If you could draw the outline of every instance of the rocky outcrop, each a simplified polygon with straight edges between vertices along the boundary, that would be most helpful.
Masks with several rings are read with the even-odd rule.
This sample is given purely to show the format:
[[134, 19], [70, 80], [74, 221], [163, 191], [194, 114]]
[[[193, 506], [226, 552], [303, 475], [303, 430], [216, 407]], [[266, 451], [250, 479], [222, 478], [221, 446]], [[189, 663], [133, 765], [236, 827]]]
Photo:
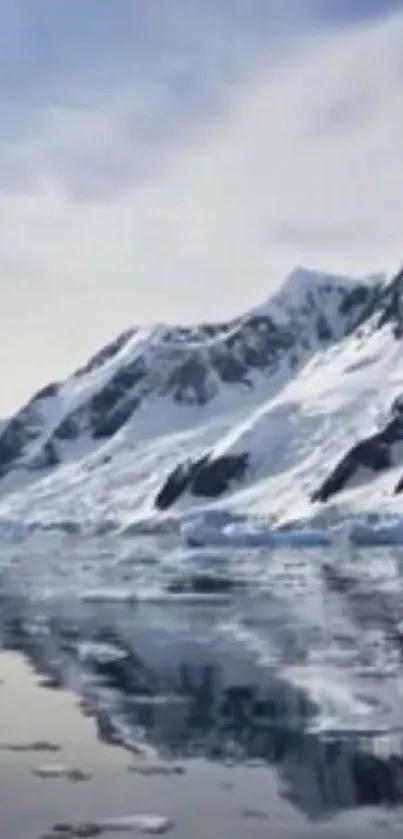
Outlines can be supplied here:
[[157, 508], [161, 510], [169, 509], [186, 491], [196, 497], [202, 497], [211, 499], [218, 498], [230, 489], [233, 484], [243, 479], [248, 468], [249, 462], [249, 457], [247, 453], [243, 453], [236, 455], [226, 455], [215, 457], [210, 453], [191, 464], [179, 464], [167, 478], [157, 496], [155, 502]]
[[[365, 469], [367, 472], [378, 473], [393, 467], [393, 449], [395, 445], [403, 442], [403, 398], [395, 400], [392, 406], [390, 418], [383, 429], [355, 444], [340, 461], [332, 472], [312, 496], [312, 502], [325, 502], [331, 497], [336, 495], [358, 478], [360, 472]], [[395, 492], [402, 491], [399, 484]]]

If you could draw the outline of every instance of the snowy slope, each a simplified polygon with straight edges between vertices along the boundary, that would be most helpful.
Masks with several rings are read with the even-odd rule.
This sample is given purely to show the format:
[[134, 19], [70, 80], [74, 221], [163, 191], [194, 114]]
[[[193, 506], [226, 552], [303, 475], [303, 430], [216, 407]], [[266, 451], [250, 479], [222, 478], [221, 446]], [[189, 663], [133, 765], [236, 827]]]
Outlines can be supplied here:
[[0, 435], [0, 491], [3, 495], [0, 514], [27, 517], [31, 519], [126, 522], [164, 510], [172, 516], [212, 504], [258, 513], [278, 521], [307, 518], [331, 521], [341, 512], [397, 509], [398, 497], [395, 493], [403, 474], [403, 453], [399, 399], [403, 392], [403, 375], [400, 371], [402, 322], [402, 273], [387, 282], [378, 276], [356, 281], [296, 269], [273, 299], [229, 323], [191, 327], [160, 327], [127, 331], [66, 381], [47, 388], [6, 424]]
[[343, 279], [314, 274], [299, 269], [288, 278], [282, 291], [266, 304], [227, 324], [208, 324], [193, 328], [157, 326], [149, 329], [128, 330], [64, 382], [48, 384], [0, 429], [0, 491], [10, 487], [3, 479], [17, 469], [26, 473], [52, 469], [68, 461], [76, 460], [110, 440], [131, 422], [137, 440], [206, 422], [207, 417], [246, 405], [251, 406], [277, 392], [319, 348], [340, 339], [354, 327], [364, 308], [369, 305], [374, 295], [375, 283], [352, 283]]
[[[402, 491], [403, 459], [403, 417], [402, 410], [403, 374], [399, 328], [399, 306], [392, 310], [389, 285], [359, 328], [349, 337], [315, 356], [279, 393], [252, 412], [245, 423], [235, 427], [212, 448], [202, 463], [196, 461], [180, 502], [186, 504], [191, 496], [196, 499], [202, 496], [219, 497], [224, 493], [242, 508], [274, 513], [284, 519], [299, 515], [321, 517], [323, 507], [318, 503], [313, 510], [311, 503], [337, 498], [345, 509], [376, 509], [379, 503], [396, 510], [400, 503], [395, 494]], [[330, 520], [333, 506], [325, 509], [324, 516]]]

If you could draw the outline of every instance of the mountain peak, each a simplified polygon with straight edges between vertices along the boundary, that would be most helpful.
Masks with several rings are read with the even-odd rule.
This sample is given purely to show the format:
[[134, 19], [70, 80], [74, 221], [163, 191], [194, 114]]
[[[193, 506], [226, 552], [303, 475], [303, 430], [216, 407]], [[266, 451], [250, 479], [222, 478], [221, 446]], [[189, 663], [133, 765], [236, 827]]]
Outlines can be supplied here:
[[129, 330], [120, 335], [65, 381], [43, 388], [13, 417], [0, 430], [0, 480], [2, 493], [17, 469], [21, 480], [29, 473], [31, 480], [68, 462], [81, 460], [85, 448], [87, 456], [122, 436], [138, 441], [205, 422], [208, 413], [211, 418], [225, 416], [229, 410], [251, 411], [264, 399], [274, 398], [299, 372], [313, 356], [331, 344], [340, 341], [353, 331], [372, 299], [370, 285], [298, 267], [290, 274], [282, 288], [267, 304], [227, 323], [205, 324], [189, 327], [158, 325], [152, 328]]
[[378, 274], [366, 275], [358, 277], [352, 277], [342, 274], [331, 273], [307, 268], [303, 266], [296, 266], [286, 277], [278, 293], [283, 294], [299, 296], [303, 296], [310, 291], [318, 287], [328, 286], [335, 287], [344, 287], [349, 291], [355, 286], [367, 285], [372, 287], [381, 283], [385, 282], [385, 274]]

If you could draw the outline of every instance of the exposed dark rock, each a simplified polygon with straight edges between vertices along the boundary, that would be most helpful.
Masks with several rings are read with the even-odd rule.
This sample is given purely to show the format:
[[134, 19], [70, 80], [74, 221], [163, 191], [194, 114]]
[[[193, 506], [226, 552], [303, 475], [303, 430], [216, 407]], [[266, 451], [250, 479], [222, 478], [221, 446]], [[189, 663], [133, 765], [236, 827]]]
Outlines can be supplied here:
[[221, 380], [226, 383], [232, 384], [246, 383], [250, 388], [252, 385], [248, 376], [248, 368], [245, 363], [229, 353], [226, 353], [221, 350], [212, 350], [212, 359], [213, 365]]
[[[44, 401], [57, 395], [59, 387], [57, 383], [52, 383], [37, 392], [21, 410], [2, 426], [0, 434], [0, 478], [4, 477], [11, 469], [22, 465], [27, 447], [41, 435], [44, 421], [42, 411]], [[59, 462], [48, 452], [44, 455], [55, 465]]]
[[8, 473], [10, 466], [16, 465], [23, 451], [24, 444], [26, 440], [26, 435], [23, 421], [17, 416], [7, 424], [0, 437], [0, 478]]
[[167, 509], [187, 490], [196, 497], [217, 498], [228, 490], [232, 482], [242, 480], [248, 467], [250, 457], [246, 452], [238, 455], [226, 455], [215, 458], [207, 454], [193, 463], [179, 464], [168, 477], [156, 498], [155, 503], [158, 509]]
[[[403, 320], [403, 308], [402, 304], [403, 294], [403, 268], [386, 284], [374, 284], [370, 289], [367, 300], [356, 323], [356, 328], [368, 322], [372, 322], [375, 329], [380, 329], [389, 324], [391, 327], [392, 333], [396, 339], [402, 338]], [[352, 293], [356, 294], [356, 290]]]
[[41, 417], [36, 409], [33, 399], [32, 401], [8, 422], [4, 426], [0, 435], [0, 477], [4, 476], [15, 466], [19, 465], [24, 453], [25, 447], [38, 436], [38, 430], [41, 426]]
[[48, 440], [41, 449], [39, 453], [29, 462], [28, 467], [31, 471], [38, 471], [52, 468], [59, 465], [61, 461], [55, 445], [52, 440]]
[[403, 285], [403, 268], [383, 290], [378, 306], [380, 313], [376, 324], [378, 329], [382, 328], [385, 324], [390, 324], [396, 338], [401, 337], [403, 322], [403, 307], [402, 303]]
[[236, 351], [243, 364], [247, 367], [259, 370], [272, 369], [284, 352], [295, 344], [296, 334], [289, 327], [277, 325], [270, 316], [251, 316], [243, 322], [241, 329], [234, 332], [227, 337], [224, 343], [230, 352]]
[[140, 358], [122, 368], [108, 381], [106, 385], [93, 396], [89, 402], [90, 426], [95, 438], [109, 436], [115, 432], [105, 432], [106, 428], [116, 425], [116, 431], [124, 424], [138, 406], [140, 402], [139, 395], [128, 396], [128, 392], [144, 379], [146, 372], [144, 360]]
[[184, 344], [190, 341], [194, 344], [203, 344], [206, 340], [219, 337], [238, 325], [240, 321], [240, 317], [230, 322], [226, 322], [204, 323], [200, 325], [189, 327], [178, 326], [166, 329], [161, 339], [166, 343], [175, 345]]
[[56, 397], [58, 394], [60, 386], [59, 383], [53, 382], [40, 389], [34, 396], [31, 402]]
[[349, 313], [360, 306], [364, 306], [373, 301], [377, 291], [377, 286], [371, 287], [372, 286], [362, 284], [355, 286], [350, 290], [346, 290], [342, 297], [339, 307], [339, 312], [344, 315]]
[[163, 485], [156, 498], [155, 503], [158, 509], [163, 510], [168, 509], [183, 493], [189, 485], [196, 470], [201, 467], [208, 457], [206, 454], [205, 456], [194, 462], [180, 463], [169, 475]]
[[333, 335], [325, 316], [321, 313], [318, 317], [316, 325], [317, 334], [319, 341], [328, 341], [332, 339]]
[[403, 441], [403, 414], [399, 399], [392, 405], [391, 417], [385, 426], [383, 430], [361, 441], [352, 447], [342, 459], [322, 485], [312, 496], [312, 502], [324, 502], [344, 489], [356, 475], [359, 470], [363, 468], [375, 473], [384, 471], [392, 466], [392, 448], [394, 444]]
[[228, 331], [229, 325], [228, 323], [214, 323], [210, 324], [203, 324], [202, 329], [203, 335], [212, 338], [216, 337], [219, 335]]
[[74, 376], [79, 377], [91, 372], [103, 365], [107, 361], [112, 359], [134, 335], [136, 330], [134, 329], [129, 329], [120, 334], [116, 339], [104, 347], [93, 356], [90, 359], [87, 364], [75, 371]]
[[208, 368], [204, 362], [196, 354], [187, 358], [176, 367], [172, 371], [168, 376], [165, 391], [173, 396], [174, 400], [180, 403], [195, 404], [203, 405], [209, 400], [210, 396], [209, 390], [207, 384], [208, 372]]
[[402, 476], [399, 480], [394, 489], [394, 494], [401, 494], [403, 491], [403, 474]]
[[124, 401], [113, 410], [108, 412], [104, 417], [100, 411], [92, 417], [92, 433], [94, 439], [98, 439], [109, 438], [119, 431], [132, 415], [139, 406], [141, 400], [136, 397]]
[[298, 365], [298, 358], [296, 354], [292, 354], [289, 360], [290, 368], [294, 370]]
[[232, 482], [241, 481], [245, 475], [249, 464], [249, 456], [246, 452], [238, 455], [226, 455], [210, 460], [208, 457], [205, 462], [196, 470], [192, 477], [190, 488], [191, 493], [196, 496], [200, 496], [212, 498], [217, 498], [229, 489]]
[[54, 437], [62, 441], [71, 441], [77, 439], [80, 433], [80, 426], [77, 420], [72, 415], [68, 415], [57, 427], [54, 432]]
[[183, 465], [179, 464], [168, 477], [164, 483], [161, 489], [158, 493], [155, 500], [156, 507], [161, 510], [166, 510], [180, 497], [189, 484], [191, 477], [191, 467], [187, 468]]

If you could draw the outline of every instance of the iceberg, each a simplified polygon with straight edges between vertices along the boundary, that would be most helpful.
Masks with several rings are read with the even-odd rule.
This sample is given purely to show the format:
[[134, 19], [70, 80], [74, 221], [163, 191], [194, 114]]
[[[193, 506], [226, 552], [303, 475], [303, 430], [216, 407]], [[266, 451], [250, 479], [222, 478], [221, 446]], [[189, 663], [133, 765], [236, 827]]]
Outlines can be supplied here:
[[327, 531], [316, 529], [279, 529], [271, 528], [266, 524], [245, 521], [227, 524], [222, 528], [205, 523], [201, 518], [182, 525], [181, 530], [189, 545], [199, 547], [216, 547], [227, 546], [240, 549], [257, 548], [300, 548], [329, 546], [332, 542], [331, 534]]

